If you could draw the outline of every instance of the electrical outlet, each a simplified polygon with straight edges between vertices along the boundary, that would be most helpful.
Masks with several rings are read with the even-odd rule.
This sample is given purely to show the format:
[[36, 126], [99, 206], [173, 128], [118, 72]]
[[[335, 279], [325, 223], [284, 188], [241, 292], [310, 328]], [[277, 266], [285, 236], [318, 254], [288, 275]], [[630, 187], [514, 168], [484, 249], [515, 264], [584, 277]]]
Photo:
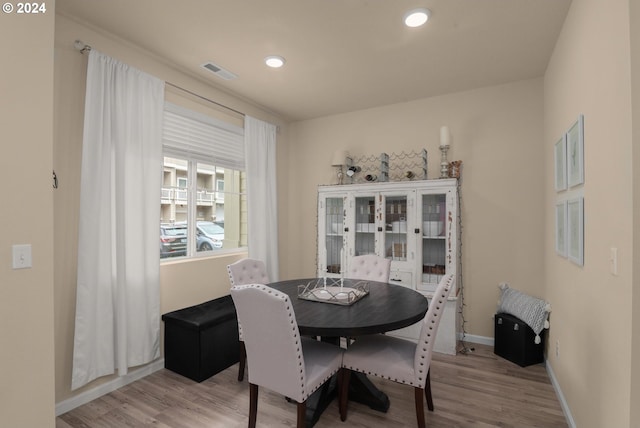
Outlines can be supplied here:
[[556, 358], [559, 358], [559, 340], [556, 340], [556, 344], [555, 349]]

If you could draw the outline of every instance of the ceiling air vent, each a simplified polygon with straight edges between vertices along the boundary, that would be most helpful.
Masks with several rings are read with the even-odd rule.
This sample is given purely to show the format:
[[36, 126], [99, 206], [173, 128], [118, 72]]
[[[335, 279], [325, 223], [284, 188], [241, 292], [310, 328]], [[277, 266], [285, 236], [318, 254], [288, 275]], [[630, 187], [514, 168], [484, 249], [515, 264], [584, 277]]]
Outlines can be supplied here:
[[227, 80], [232, 80], [237, 78], [238, 76], [235, 74], [211, 62], [206, 63], [201, 66], [210, 71], [220, 78]]

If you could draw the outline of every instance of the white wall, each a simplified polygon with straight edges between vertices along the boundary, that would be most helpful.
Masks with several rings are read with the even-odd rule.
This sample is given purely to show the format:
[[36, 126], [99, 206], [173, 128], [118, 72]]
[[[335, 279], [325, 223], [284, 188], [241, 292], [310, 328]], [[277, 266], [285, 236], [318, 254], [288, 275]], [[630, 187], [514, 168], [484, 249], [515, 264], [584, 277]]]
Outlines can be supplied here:
[[[633, 320], [632, 324], [631, 391], [631, 403], [640, 403], [640, 353], [640, 285], [638, 281], [640, 273], [640, 229], [639, 225], [640, 215], [640, 168], [633, 168], [633, 235], [632, 282], [633, 292], [632, 314]], [[640, 67], [640, 2], [629, 2], [630, 13], [631, 47], [631, 75], [632, 97], [632, 165], [640, 165], [640, 75], [638, 71]], [[631, 406], [630, 417], [632, 426], [640, 424], [640, 406]]]
[[[553, 303], [548, 360], [560, 384], [577, 426], [582, 427], [620, 427], [639, 426], [630, 420], [632, 402], [630, 398], [632, 323], [632, 232], [633, 228], [632, 189], [631, 89], [629, 0], [609, 0], [604, 10], [602, 2], [597, 0], [573, 1], [544, 78], [545, 130], [544, 134], [545, 194], [542, 214], [545, 218], [545, 256], [546, 274], [543, 282], [545, 297]], [[584, 267], [577, 266], [554, 254], [554, 203], [561, 195], [555, 193], [553, 182], [553, 145], [580, 114], [584, 114], [585, 184], [571, 194], [584, 194]], [[618, 275], [611, 275], [609, 257], [611, 247], [618, 249]], [[559, 343], [559, 356], [555, 352], [555, 342]]]
[[294, 123], [290, 127], [291, 150], [289, 154], [290, 176], [296, 178], [289, 181], [289, 194], [296, 196], [289, 206], [289, 211], [295, 214], [288, 224], [292, 233], [285, 246], [290, 262], [292, 276], [314, 275], [316, 259], [316, 185], [335, 183], [334, 169], [330, 166], [333, 152], [337, 149], [346, 149], [356, 156], [406, 152], [427, 149], [429, 158], [429, 178], [439, 177], [439, 131], [442, 124], [450, 127], [453, 137], [449, 160], [462, 160], [462, 197], [461, 208], [463, 227], [462, 246], [466, 328], [468, 334], [492, 337], [499, 282], [508, 281], [512, 286], [535, 295], [541, 295], [543, 274], [543, 239], [544, 221], [542, 211], [544, 176], [542, 143], [543, 115], [542, 79], [514, 83]]
[[[0, 240], [0, 337], [3, 341], [0, 345], [0, 425], [10, 427], [54, 427], [53, 247], [52, 145], [53, 117], [53, 56], [54, 12], [52, 2], [47, 2], [47, 13], [32, 16], [2, 13], [0, 17], [0, 50], [3, 60], [0, 76], [0, 124], [3, 152], [0, 158], [0, 180], [3, 184], [3, 197], [5, 204], [0, 218], [3, 228]], [[16, 244], [32, 244], [32, 269], [12, 270], [11, 247]]]

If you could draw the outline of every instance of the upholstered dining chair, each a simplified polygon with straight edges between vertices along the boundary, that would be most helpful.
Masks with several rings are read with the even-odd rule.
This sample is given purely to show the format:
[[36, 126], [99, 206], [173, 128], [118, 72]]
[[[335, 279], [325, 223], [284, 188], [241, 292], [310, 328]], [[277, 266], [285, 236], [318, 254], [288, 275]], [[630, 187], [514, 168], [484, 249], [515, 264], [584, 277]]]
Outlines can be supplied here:
[[231, 293], [243, 331], [249, 366], [250, 401], [249, 428], [255, 427], [257, 414], [258, 388], [260, 386], [281, 394], [297, 402], [297, 428], [305, 427], [306, 399], [341, 369], [343, 350], [338, 346], [300, 336], [292, 304], [288, 295], [265, 285], [257, 284], [249, 285], [237, 285], [231, 288]]
[[[430, 382], [430, 365], [432, 357], [432, 353], [437, 331], [446, 302], [455, 281], [454, 275], [447, 274], [442, 278], [435, 292], [422, 323], [420, 336], [417, 344], [410, 341], [382, 334], [358, 337], [346, 350], [343, 357], [343, 368], [350, 370], [344, 372], [342, 386], [348, 385], [351, 370], [355, 371], [384, 378], [399, 383], [414, 386], [416, 412], [418, 427], [425, 428], [425, 421], [423, 397], [426, 392], [427, 407], [430, 411], [434, 410]], [[348, 388], [342, 387], [340, 393], [340, 410], [341, 420], [347, 420]]]
[[347, 277], [353, 279], [368, 280], [382, 282], [388, 282], [390, 274], [390, 269], [391, 259], [386, 258], [371, 254], [352, 257], [349, 263], [349, 265]]
[[[264, 262], [256, 259], [246, 258], [237, 261], [227, 266], [228, 275], [230, 280], [231, 286], [256, 283], [261, 284], [265, 284], [270, 282]], [[238, 381], [244, 380], [244, 374], [246, 367], [246, 352], [243, 339], [242, 326], [238, 321], [239, 347], [239, 364]]]

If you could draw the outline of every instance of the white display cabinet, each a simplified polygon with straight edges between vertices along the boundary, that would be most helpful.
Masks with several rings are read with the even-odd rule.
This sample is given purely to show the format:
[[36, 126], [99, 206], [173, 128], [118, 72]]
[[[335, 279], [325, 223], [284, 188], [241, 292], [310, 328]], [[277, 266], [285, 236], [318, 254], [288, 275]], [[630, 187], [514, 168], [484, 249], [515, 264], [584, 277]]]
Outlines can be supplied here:
[[[459, 269], [459, 257], [457, 179], [429, 180], [325, 186], [318, 187], [318, 277], [345, 277], [352, 257], [365, 254], [376, 254], [391, 259], [390, 282], [414, 289], [430, 299], [444, 273], [456, 275], [456, 286], [452, 291], [444, 312], [435, 346], [436, 351], [455, 355], [460, 327], [457, 280]], [[419, 324], [389, 333], [400, 337], [417, 340], [420, 329]]]

